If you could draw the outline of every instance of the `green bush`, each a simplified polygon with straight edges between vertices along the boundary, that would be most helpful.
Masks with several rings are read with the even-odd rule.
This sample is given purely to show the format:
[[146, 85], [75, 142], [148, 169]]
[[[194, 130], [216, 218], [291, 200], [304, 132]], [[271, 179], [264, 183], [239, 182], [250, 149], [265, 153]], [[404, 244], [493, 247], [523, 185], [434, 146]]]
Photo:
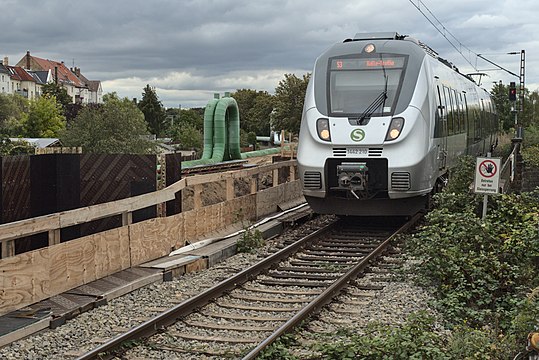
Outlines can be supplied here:
[[523, 142], [524, 147], [533, 146], [539, 146], [539, 127], [535, 126], [536, 125], [533, 125], [529, 126], [524, 129]]
[[446, 351], [456, 359], [505, 359], [525, 348], [527, 334], [539, 326], [539, 289], [527, 297], [530, 289], [539, 287], [539, 279], [535, 274], [539, 257], [539, 192], [493, 196], [489, 197], [488, 212], [484, 221], [480, 217], [482, 196], [473, 195], [468, 189], [473, 173], [473, 159], [468, 158], [461, 161], [458, 167], [452, 170], [449, 184], [444, 191], [434, 197], [436, 208], [426, 216], [425, 224], [407, 241], [407, 248], [417, 261], [412, 271], [421, 284], [432, 288], [436, 298], [434, 306], [443, 316], [452, 332]]
[[[443, 312], [447, 319], [457, 323], [465, 320], [475, 325], [500, 322], [501, 328], [507, 328], [511, 319], [511, 311], [526, 292], [526, 285], [538, 286], [534, 273], [534, 262], [539, 253], [539, 241], [537, 231], [539, 216], [537, 211], [539, 203], [537, 193], [518, 195], [503, 195], [496, 197], [491, 197], [488, 215], [484, 222], [478, 217], [474, 207], [475, 198], [470, 195], [467, 204], [461, 194], [443, 193], [437, 196], [437, 204], [443, 204], [426, 216], [426, 225], [412, 237], [408, 245], [412, 254], [422, 261], [417, 268], [418, 278], [424, 285], [433, 286], [438, 298], [438, 308]], [[457, 209], [461, 201], [461, 210]]]
[[435, 319], [423, 312], [410, 315], [404, 324], [392, 327], [376, 322], [369, 324], [365, 334], [352, 334], [339, 341], [329, 341], [322, 345], [316, 345], [315, 350], [321, 353], [323, 359], [333, 359], [337, 360], [352, 359], [378, 360], [383, 359], [400, 359], [404, 360], [413, 359], [452, 359], [444, 352], [444, 338], [435, 332]]
[[259, 360], [299, 360], [297, 357], [290, 353], [289, 348], [292, 346], [297, 345], [297, 342], [294, 336], [290, 334], [285, 334], [278, 339], [272, 344], [265, 349], [257, 358]]
[[528, 165], [535, 167], [539, 167], [539, 146], [529, 146], [522, 149], [522, 155], [524, 162]]
[[239, 240], [237, 242], [237, 253], [249, 253], [253, 252], [264, 244], [264, 240], [261, 231], [257, 230], [246, 229]]

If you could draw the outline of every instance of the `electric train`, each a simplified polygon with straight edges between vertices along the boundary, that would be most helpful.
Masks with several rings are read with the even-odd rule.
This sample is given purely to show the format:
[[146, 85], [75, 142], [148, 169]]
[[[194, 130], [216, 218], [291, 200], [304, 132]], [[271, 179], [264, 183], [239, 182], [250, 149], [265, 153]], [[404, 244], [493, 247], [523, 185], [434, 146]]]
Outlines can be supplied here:
[[298, 143], [298, 168], [305, 198], [315, 212], [323, 214], [352, 215], [410, 215], [424, 208], [430, 195], [447, 179], [447, 172], [459, 156], [466, 154], [474, 156], [484, 155], [497, 145], [498, 119], [490, 94], [427, 46], [413, 38], [393, 32], [361, 34], [334, 45], [317, 58], [306, 93]]

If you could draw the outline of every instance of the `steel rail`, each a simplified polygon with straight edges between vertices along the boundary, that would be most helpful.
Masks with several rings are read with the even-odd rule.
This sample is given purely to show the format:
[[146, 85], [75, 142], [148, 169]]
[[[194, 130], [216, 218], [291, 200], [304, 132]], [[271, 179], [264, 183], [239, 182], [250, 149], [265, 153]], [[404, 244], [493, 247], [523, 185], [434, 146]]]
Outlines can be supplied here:
[[281, 336], [291, 331], [306, 319], [326, 305], [347, 286], [348, 282], [356, 277], [362, 271], [367, 267], [370, 262], [386, 249], [390, 242], [399, 234], [407, 230], [421, 218], [422, 214], [416, 214], [416, 215], [373, 250], [373, 251], [351, 268], [335, 282], [303, 308], [290, 319], [282, 325], [273, 333], [242, 358], [242, 360], [249, 360], [254, 359], [267, 347], [277, 340]]
[[187, 300], [124, 333], [119, 335], [107, 342], [77, 358], [77, 360], [98, 359], [109, 359], [115, 356], [111, 353], [120, 347], [123, 343], [150, 337], [156, 333], [161, 329], [174, 324], [177, 320], [191, 313], [195, 310], [207, 304], [212, 300], [248, 281], [254, 277], [267, 270], [279, 262], [300, 250], [306, 244], [312, 240], [330, 231], [339, 220], [336, 220], [322, 228], [284, 248], [254, 265], [221, 282], [209, 289]]

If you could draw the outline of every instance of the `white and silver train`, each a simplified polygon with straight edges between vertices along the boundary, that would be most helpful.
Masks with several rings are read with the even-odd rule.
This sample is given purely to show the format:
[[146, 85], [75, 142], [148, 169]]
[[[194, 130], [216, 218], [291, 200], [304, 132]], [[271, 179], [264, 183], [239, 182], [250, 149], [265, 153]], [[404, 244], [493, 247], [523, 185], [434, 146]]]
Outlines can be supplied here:
[[489, 93], [470, 78], [460, 73], [452, 64], [441, 58], [429, 47], [412, 38], [394, 33], [370, 33], [357, 35], [331, 47], [317, 59], [306, 93], [300, 131], [297, 161], [305, 198], [315, 212], [325, 214], [350, 215], [410, 215], [424, 207], [430, 194], [439, 189], [442, 182], [446, 179], [448, 170], [462, 154], [480, 155], [492, 150], [497, 143], [498, 120], [494, 104]]

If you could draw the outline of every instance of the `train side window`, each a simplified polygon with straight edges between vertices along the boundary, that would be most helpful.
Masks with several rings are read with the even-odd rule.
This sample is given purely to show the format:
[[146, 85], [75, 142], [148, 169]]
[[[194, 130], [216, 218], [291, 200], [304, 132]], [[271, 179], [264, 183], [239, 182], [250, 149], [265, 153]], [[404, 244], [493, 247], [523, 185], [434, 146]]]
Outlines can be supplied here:
[[489, 107], [490, 115], [491, 129], [491, 133], [494, 134], [497, 132], [497, 128], [495, 112], [495, 105], [492, 101], [492, 99], [489, 99]]
[[454, 133], [457, 134], [459, 133], [459, 118], [457, 101], [456, 96], [456, 91], [452, 89], [450, 89], [450, 97], [453, 115], [454, 127]]
[[435, 116], [435, 120], [434, 137], [438, 138], [443, 136], [442, 126], [443, 126], [441, 122], [443, 121], [444, 117], [444, 108], [440, 91], [440, 88], [438, 84], [437, 87], [437, 96], [435, 96], [436, 100], [437, 107]]
[[459, 98], [456, 90], [453, 90], [453, 98], [455, 102], [456, 120], [455, 124], [456, 132], [457, 133], [461, 133], [462, 131], [462, 123], [461, 116], [462, 118], [461, 112]]
[[448, 135], [452, 135], [454, 133], [453, 116], [452, 102], [450, 96], [450, 91], [447, 87], [443, 86], [445, 102], [447, 111], [447, 121]]
[[465, 133], [466, 129], [466, 113], [465, 104], [463, 99], [463, 95], [462, 93], [458, 93], [460, 107], [461, 121], [461, 133]]
[[483, 99], [480, 99], [480, 101], [477, 107], [478, 109], [478, 114], [476, 114], [475, 131], [475, 138], [476, 142], [481, 140], [482, 136], [482, 125], [484, 125], [484, 104]]

